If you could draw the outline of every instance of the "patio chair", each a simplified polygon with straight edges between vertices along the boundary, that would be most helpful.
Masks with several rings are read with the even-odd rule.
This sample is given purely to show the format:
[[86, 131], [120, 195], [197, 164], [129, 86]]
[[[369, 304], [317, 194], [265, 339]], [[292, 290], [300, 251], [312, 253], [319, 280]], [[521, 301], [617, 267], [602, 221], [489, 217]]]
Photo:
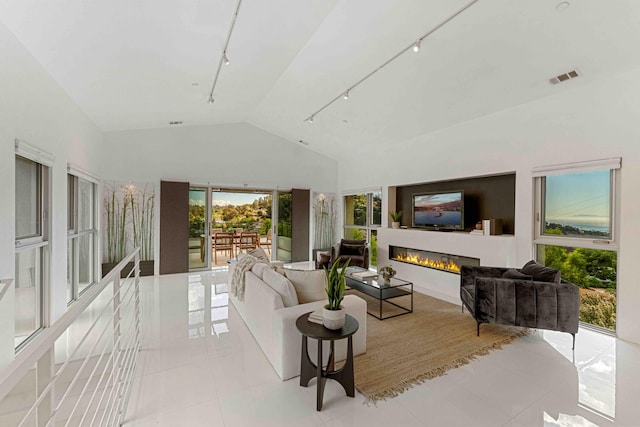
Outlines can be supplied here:
[[219, 233], [214, 233], [212, 240], [212, 247], [214, 254], [214, 263], [217, 264], [217, 251], [224, 251], [229, 253], [229, 258], [233, 258], [234, 254], [234, 237], [233, 233]]
[[273, 230], [269, 229], [265, 237], [265, 242], [259, 241], [259, 246], [262, 247], [263, 247], [269, 251], [269, 254], [272, 244], [272, 231]]
[[238, 251], [258, 248], [259, 236], [257, 232], [242, 232], [238, 244]]

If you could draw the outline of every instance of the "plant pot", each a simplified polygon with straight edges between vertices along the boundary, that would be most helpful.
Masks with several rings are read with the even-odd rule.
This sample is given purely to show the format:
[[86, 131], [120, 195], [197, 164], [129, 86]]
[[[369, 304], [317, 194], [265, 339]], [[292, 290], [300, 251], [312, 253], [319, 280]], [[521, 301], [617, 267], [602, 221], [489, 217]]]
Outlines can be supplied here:
[[344, 307], [341, 305], [339, 310], [329, 310], [327, 304], [323, 309], [323, 324], [325, 328], [332, 330], [336, 330], [340, 329], [344, 326], [346, 313]]
[[393, 229], [399, 229], [400, 227], [400, 222], [396, 221], [395, 221], [391, 223]]

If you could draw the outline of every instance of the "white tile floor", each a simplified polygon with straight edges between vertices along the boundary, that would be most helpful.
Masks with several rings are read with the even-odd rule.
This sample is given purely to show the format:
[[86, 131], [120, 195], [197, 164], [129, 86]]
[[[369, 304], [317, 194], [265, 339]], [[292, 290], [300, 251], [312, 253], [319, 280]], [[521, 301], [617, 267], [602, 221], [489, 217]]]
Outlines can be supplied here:
[[222, 270], [213, 272], [146, 278], [142, 283], [144, 344], [128, 411], [125, 426], [458, 426], [640, 426], [640, 346], [584, 330], [577, 335], [576, 350], [571, 352], [571, 335], [544, 331], [538, 331], [467, 365], [415, 387], [396, 398], [380, 402], [375, 406], [365, 406], [363, 397], [348, 398], [338, 383], [329, 381], [325, 390], [324, 405], [322, 412], [315, 411], [315, 382], [308, 388], [299, 387], [298, 377], [282, 383], [226, 296], [227, 271]]

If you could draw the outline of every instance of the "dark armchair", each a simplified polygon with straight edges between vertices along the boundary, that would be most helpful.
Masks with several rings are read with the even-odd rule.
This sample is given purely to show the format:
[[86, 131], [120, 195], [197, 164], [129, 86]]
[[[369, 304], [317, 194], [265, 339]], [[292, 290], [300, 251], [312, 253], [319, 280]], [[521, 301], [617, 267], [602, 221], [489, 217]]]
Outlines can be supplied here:
[[491, 267], [479, 267], [461, 266], [461, 277], [460, 296], [463, 304], [462, 311], [466, 307], [477, 323], [477, 332], [479, 337], [480, 323], [491, 323], [559, 331], [570, 333], [573, 338], [573, 347], [575, 347], [575, 335], [578, 331], [580, 298], [579, 289], [576, 285], [560, 279], [560, 272], [542, 266], [532, 261], [520, 269], [514, 269]]
[[331, 265], [339, 259], [343, 262], [350, 258], [349, 266], [356, 266], [368, 269], [369, 265], [369, 248], [365, 240], [350, 240], [342, 239], [341, 242], [335, 245], [331, 248], [330, 263]]

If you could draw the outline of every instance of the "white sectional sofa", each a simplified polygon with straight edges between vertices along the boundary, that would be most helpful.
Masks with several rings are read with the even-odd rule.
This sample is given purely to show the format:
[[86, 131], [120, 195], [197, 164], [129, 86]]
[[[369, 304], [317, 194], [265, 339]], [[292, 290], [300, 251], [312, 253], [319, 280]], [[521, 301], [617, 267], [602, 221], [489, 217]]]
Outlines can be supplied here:
[[[295, 325], [296, 319], [301, 315], [323, 307], [327, 303], [325, 299], [285, 307], [282, 296], [262, 279], [263, 274], [275, 274], [268, 265], [264, 271], [264, 263], [262, 267], [255, 266], [245, 274], [244, 297], [242, 301], [230, 293], [230, 299], [282, 381], [300, 375], [301, 345], [301, 335]], [[348, 313], [359, 321], [359, 329], [353, 337], [354, 356], [366, 352], [366, 323], [367, 319], [366, 302], [357, 296], [346, 295], [342, 304]], [[336, 361], [344, 360], [346, 356], [346, 340], [336, 341]], [[315, 364], [317, 350], [317, 341], [309, 338], [309, 355]], [[312, 272], [297, 272], [298, 279], [308, 274], [312, 275], [317, 279], [319, 274], [325, 274], [322, 270]], [[324, 358], [328, 356], [330, 346], [325, 342]], [[230, 267], [229, 277], [232, 277], [234, 267], [233, 263]], [[291, 304], [290, 298], [284, 298]]]

